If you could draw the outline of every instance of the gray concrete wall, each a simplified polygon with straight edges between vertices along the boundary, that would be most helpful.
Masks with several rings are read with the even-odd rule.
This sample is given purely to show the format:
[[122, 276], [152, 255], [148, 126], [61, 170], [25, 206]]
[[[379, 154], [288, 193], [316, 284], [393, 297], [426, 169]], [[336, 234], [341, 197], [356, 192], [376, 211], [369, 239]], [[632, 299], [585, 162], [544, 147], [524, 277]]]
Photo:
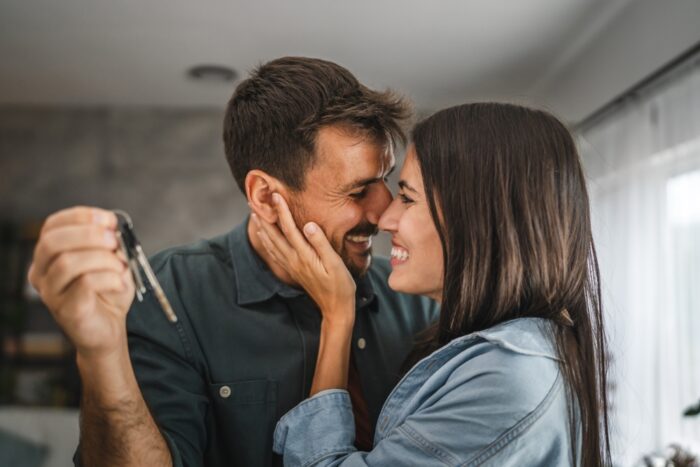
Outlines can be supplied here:
[[153, 253], [165, 247], [216, 235], [226, 231], [243, 219], [247, 211], [247, 206], [230, 173], [224, 156], [221, 136], [222, 112], [217, 110], [91, 109], [15, 108], [0, 107], [0, 218], [22, 221], [41, 220], [52, 212], [65, 207], [80, 204], [123, 209], [131, 214], [138, 234], [148, 253]]

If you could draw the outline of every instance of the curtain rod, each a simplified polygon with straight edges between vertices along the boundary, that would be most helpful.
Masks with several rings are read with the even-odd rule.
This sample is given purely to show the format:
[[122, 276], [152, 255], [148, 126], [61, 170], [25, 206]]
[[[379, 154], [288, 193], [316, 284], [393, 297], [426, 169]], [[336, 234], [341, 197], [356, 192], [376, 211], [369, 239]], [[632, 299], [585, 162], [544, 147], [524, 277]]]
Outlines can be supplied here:
[[650, 74], [616, 97], [598, 109], [574, 126], [574, 130], [577, 132], [583, 131], [597, 123], [604, 118], [614, 113], [622, 107], [626, 103], [637, 98], [655, 88], [663, 83], [669, 78], [693, 66], [696, 58], [700, 60], [700, 41], [655, 71]]

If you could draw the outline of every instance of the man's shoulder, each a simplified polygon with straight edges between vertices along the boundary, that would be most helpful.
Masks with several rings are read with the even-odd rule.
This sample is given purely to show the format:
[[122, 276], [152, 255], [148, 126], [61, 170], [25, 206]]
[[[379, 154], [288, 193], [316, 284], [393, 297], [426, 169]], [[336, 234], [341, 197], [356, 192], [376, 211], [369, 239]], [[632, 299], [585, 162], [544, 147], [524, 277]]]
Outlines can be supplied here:
[[450, 384], [457, 386], [468, 385], [478, 391], [479, 386], [492, 388], [488, 397], [492, 400], [500, 396], [500, 405], [523, 411], [522, 417], [531, 412], [547, 397], [560, 376], [560, 364], [551, 333], [552, 323], [539, 318], [521, 318], [503, 323], [479, 332], [458, 338], [436, 353], [458, 351], [447, 364], [451, 369]]
[[199, 265], [204, 266], [209, 266], [214, 264], [231, 265], [231, 258], [228, 246], [228, 234], [224, 234], [208, 239], [202, 239], [188, 244], [180, 245], [164, 249], [149, 258], [151, 265], [156, 273], [164, 269], [171, 268], [178, 268], [182, 266], [189, 268]]

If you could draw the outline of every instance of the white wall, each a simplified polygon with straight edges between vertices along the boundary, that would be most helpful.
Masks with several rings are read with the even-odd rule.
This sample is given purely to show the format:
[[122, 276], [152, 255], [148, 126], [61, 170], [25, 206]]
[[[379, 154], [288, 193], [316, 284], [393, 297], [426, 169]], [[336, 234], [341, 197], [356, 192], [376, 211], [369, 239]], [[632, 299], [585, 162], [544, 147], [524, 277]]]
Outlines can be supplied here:
[[569, 45], [572, 53], [561, 55], [558, 70], [543, 79], [533, 90], [535, 97], [561, 115], [566, 115], [571, 122], [578, 122], [640, 81], [700, 41], [700, 0], [637, 0], [631, 1], [617, 0], [621, 6], [620, 10], [590, 26], [584, 35], [593, 35], [578, 51], [580, 41]]

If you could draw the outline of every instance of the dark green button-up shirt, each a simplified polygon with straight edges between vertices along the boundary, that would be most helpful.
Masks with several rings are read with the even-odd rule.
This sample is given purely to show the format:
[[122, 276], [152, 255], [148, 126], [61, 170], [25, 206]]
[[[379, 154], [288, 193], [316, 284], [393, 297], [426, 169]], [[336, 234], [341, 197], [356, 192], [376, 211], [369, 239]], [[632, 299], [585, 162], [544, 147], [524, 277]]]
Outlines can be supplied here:
[[[241, 467], [282, 465], [282, 459], [272, 452], [273, 429], [280, 417], [309, 395], [319, 344], [320, 313], [310, 298], [302, 291], [284, 284], [274, 276], [249, 245], [245, 222], [227, 235], [162, 252], [152, 258], [152, 265], [179, 319], [175, 324], [168, 322], [151, 292], [142, 303], [135, 302], [127, 318], [130, 353], [137, 379], [150, 410], [168, 443], [176, 466]], [[388, 289], [387, 280], [390, 268], [386, 259], [374, 257], [368, 274], [357, 283], [357, 307], [353, 341], [353, 352], [373, 426], [384, 401], [399, 378], [399, 368], [412, 346], [414, 336], [437, 318], [437, 305], [428, 299], [396, 293]]]

